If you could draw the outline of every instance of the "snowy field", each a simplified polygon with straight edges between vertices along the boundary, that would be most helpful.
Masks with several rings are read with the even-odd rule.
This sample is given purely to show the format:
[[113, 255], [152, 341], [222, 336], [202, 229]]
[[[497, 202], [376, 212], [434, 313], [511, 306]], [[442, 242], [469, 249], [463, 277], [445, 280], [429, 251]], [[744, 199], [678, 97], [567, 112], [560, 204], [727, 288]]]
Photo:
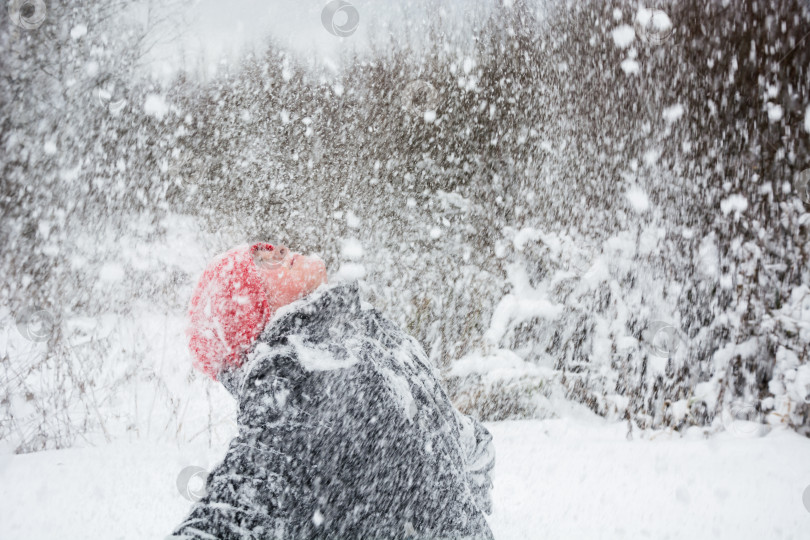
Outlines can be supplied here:
[[[722, 539], [806, 539], [810, 533], [810, 512], [803, 506], [802, 495], [810, 483], [810, 440], [785, 429], [776, 429], [763, 436], [745, 436], [755, 427], [744, 425], [706, 439], [701, 429], [692, 429], [684, 437], [637, 433], [629, 442], [625, 423], [607, 423], [589, 416], [550, 420], [489, 423], [496, 440], [495, 510], [489, 521], [497, 538]], [[0, 539], [129, 539], [162, 538], [183, 518], [191, 503], [180, 495], [175, 483], [179, 471], [188, 464], [212, 465], [223, 455], [224, 445], [215, 448], [122, 442], [107, 446], [1, 457]]]

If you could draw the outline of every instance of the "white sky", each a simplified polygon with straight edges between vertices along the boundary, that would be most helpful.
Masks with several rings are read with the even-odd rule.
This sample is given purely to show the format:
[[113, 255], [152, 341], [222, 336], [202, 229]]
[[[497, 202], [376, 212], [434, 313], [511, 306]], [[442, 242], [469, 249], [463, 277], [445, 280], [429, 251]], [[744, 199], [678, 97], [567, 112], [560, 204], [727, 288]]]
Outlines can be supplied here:
[[501, 0], [349, 0], [359, 13], [360, 21], [357, 30], [350, 36], [343, 38], [332, 35], [323, 26], [320, 16], [327, 0], [190, 0], [190, 7], [176, 11], [173, 15], [173, 31], [182, 30], [182, 38], [162, 43], [154, 49], [148, 58], [148, 65], [153, 74], [167, 76], [180, 69], [208, 77], [214, 75], [222, 58], [233, 60], [248, 49], [260, 50], [266, 36], [272, 36], [286, 47], [331, 69], [338, 69], [341, 54], [354, 49], [361, 51], [367, 49], [371, 39], [417, 42], [426, 29], [437, 17], [441, 19], [443, 28], [463, 36], [470, 36], [470, 31], [461, 29], [472, 20], [473, 16], [487, 11], [498, 4]]

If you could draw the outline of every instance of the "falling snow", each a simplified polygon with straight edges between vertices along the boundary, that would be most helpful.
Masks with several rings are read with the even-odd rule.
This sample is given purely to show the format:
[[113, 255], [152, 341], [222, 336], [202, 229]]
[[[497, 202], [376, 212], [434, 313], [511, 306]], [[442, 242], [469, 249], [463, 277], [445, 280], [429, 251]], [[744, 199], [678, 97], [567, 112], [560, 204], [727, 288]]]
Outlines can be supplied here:
[[[186, 335], [189, 297], [207, 263], [234, 246], [263, 240], [322, 258], [332, 287], [358, 286], [363, 316], [353, 323], [337, 318], [317, 341], [297, 327], [279, 347], [256, 346], [251, 353], [269, 364], [289, 354], [310, 377], [336, 377], [364, 367], [368, 351], [380, 351], [372, 374], [403, 424], [421, 430], [424, 395], [445, 396], [464, 416], [484, 422], [494, 436], [493, 514], [486, 518], [496, 537], [697, 537], [742, 538], [803, 538], [810, 510], [807, 460], [810, 413], [810, 35], [810, 13], [802, 0], [757, 3], [687, 0], [671, 3], [453, 0], [446, 2], [197, 2], [130, 3], [102, 0], [90, 3], [9, 1], [0, 34], [4, 46], [0, 105], [2, 185], [0, 327], [0, 481], [7, 486], [0, 538], [166, 537], [192, 509], [205, 474], [176, 487], [186, 466], [210, 472], [222, 463], [250, 406], [286, 409], [307, 400], [288, 387], [273, 387], [251, 401], [194, 370]], [[421, 456], [444, 456], [443, 443], [469, 446], [471, 427], [460, 420], [455, 438], [413, 440]], [[316, 500], [299, 519], [314, 530], [332, 527], [335, 508]], [[368, 396], [348, 392], [326, 416], [334, 421]], [[370, 417], [351, 433], [363, 435], [394, 420]], [[364, 339], [373, 313], [394, 326]], [[239, 493], [253, 498], [279, 495], [243, 486]], [[488, 450], [455, 463], [491, 462]], [[407, 345], [389, 346], [401, 332], [409, 336]], [[327, 482], [302, 471], [302, 483]], [[419, 525], [408, 519], [401, 528], [408, 535]]]

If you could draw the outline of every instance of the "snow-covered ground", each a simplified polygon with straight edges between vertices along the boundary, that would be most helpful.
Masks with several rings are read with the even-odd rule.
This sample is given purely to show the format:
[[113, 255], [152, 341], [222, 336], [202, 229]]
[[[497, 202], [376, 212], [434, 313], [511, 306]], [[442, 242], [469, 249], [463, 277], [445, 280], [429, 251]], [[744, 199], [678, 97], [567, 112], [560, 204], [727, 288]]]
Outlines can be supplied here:
[[[626, 423], [608, 423], [585, 414], [559, 419], [489, 423], [498, 450], [494, 492], [495, 510], [489, 520], [497, 539], [563, 538], [744, 539], [806, 539], [810, 533], [810, 511], [804, 507], [802, 496], [810, 484], [810, 440], [778, 427], [763, 436], [745, 436], [747, 425], [705, 438], [701, 429], [694, 428], [681, 437], [664, 432], [639, 434], [628, 440]], [[211, 466], [224, 454], [224, 440], [213, 447], [121, 441], [108, 446], [0, 456], [0, 539], [126, 539], [163, 538], [185, 514], [191, 503], [179, 493], [176, 477], [188, 465]]]

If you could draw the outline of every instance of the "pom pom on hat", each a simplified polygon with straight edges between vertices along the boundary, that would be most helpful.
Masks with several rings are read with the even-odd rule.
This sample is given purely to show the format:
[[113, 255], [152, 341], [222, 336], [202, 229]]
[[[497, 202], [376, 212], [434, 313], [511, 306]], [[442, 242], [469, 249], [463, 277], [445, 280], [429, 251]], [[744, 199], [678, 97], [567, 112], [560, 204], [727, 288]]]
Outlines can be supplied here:
[[253, 259], [253, 252], [259, 249], [273, 250], [273, 246], [264, 242], [251, 245], [241, 245], [218, 256], [210, 263], [201, 276], [191, 298], [188, 314], [190, 321], [186, 332], [195, 367], [215, 379], [223, 368], [240, 366], [245, 352], [249, 349], [272, 315], [262, 280]]

